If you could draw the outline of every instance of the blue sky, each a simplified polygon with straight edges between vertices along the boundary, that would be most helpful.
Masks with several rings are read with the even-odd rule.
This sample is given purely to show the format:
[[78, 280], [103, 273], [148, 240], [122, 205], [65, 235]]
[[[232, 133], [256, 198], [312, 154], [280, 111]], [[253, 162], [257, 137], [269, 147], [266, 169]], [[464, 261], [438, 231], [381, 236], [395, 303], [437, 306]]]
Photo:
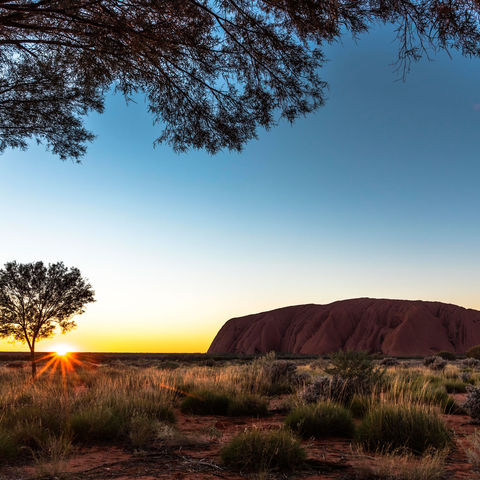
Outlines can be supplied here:
[[[329, 61], [321, 73], [330, 84], [326, 106], [292, 125], [284, 123], [249, 143], [241, 154], [224, 152], [214, 156], [198, 151], [177, 155], [167, 146], [151, 147], [160, 126], [154, 126], [141, 97], [127, 106], [121, 96], [109, 96], [105, 113], [88, 118], [88, 125], [98, 136], [80, 165], [61, 161], [36, 146], [25, 152], [7, 151], [0, 157], [1, 203], [0, 265], [8, 261], [60, 261], [79, 267], [97, 291], [97, 300], [78, 321], [79, 329], [60, 339], [84, 351], [205, 351], [217, 330], [228, 318], [291, 304], [320, 303], [361, 296], [438, 300], [480, 309], [480, 211], [478, 137], [480, 123], [479, 60], [441, 54], [415, 65], [404, 83], [391, 65], [397, 55], [392, 33], [383, 27], [355, 42], [348, 38], [325, 49]], [[0, 349], [17, 350], [23, 346], [1, 342]], [[46, 350], [61, 340], [57, 338], [38, 345]]]

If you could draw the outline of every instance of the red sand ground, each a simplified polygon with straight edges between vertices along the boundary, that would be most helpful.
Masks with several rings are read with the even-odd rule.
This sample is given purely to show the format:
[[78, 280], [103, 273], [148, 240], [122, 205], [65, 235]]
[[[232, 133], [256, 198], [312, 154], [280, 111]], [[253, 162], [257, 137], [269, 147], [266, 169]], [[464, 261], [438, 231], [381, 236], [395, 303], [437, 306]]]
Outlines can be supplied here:
[[[220, 449], [231, 437], [247, 428], [255, 426], [262, 429], [277, 428], [282, 424], [284, 415], [276, 414], [268, 418], [258, 419], [232, 418], [212, 416], [189, 416], [177, 412], [178, 420], [177, 427], [178, 433], [156, 445], [156, 449], [150, 452], [136, 454], [118, 447], [102, 447], [83, 449], [76, 452], [65, 466], [64, 471], [69, 473], [68, 480], [131, 480], [135, 479], [144, 480], [165, 479], [178, 480], [216, 480], [220, 479], [235, 480], [250, 477], [223, 469], [218, 454]], [[304, 468], [289, 475], [272, 476], [271, 478], [298, 480], [354, 480], [356, 467], [365, 463], [365, 458], [358, 455], [348, 439], [330, 439], [304, 441], [308, 454], [308, 461]], [[451, 416], [443, 415], [444, 420], [455, 432], [457, 447], [450, 455], [447, 461], [447, 478], [454, 480], [471, 480], [480, 478], [472, 469], [466, 458], [465, 449], [468, 445], [468, 438], [477, 427], [469, 423], [470, 418], [466, 416]], [[4, 468], [0, 473], [0, 480], [30, 480], [39, 477], [37, 466]], [[462, 401], [465, 396], [456, 395], [457, 400]]]

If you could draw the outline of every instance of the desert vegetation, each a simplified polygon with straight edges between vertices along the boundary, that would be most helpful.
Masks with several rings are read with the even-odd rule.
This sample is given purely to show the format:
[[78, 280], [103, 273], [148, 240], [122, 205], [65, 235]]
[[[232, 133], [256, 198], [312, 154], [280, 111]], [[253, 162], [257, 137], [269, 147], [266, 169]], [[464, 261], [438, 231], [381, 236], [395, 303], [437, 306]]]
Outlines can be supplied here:
[[[140, 465], [166, 474], [196, 472], [207, 478], [236, 478], [240, 475], [262, 478], [307, 478], [329, 473], [329, 478], [424, 479], [456, 478], [457, 470], [473, 477], [480, 468], [477, 425], [480, 418], [480, 371], [477, 366], [463, 360], [450, 360], [437, 356], [447, 363], [441, 369], [431, 368], [432, 362], [417, 359], [389, 361], [360, 352], [340, 352], [328, 358], [279, 359], [273, 354], [248, 359], [212, 358], [188, 362], [183, 359], [159, 358], [142, 362], [140, 356], [134, 360], [83, 361], [75, 356], [54, 362], [56, 368], [40, 363], [38, 378], [33, 381], [25, 361], [4, 361], [0, 369], [0, 457], [2, 478], [91, 478], [92, 464], [83, 469], [76, 467], [79, 458], [89, 459], [93, 452], [104, 452], [102, 462], [92, 466], [99, 476], [114, 464], [129, 478], [138, 478], [131, 472]], [[107, 460], [112, 454], [121, 455], [121, 461]]]

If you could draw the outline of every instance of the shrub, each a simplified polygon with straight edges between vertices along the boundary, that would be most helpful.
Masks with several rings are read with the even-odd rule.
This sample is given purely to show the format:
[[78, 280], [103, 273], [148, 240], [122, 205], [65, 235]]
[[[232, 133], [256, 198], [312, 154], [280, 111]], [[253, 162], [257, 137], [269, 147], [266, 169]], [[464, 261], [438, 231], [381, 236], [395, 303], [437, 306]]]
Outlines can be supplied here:
[[467, 384], [473, 384], [474, 382], [474, 380], [471, 373], [467, 371], [462, 371], [460, 374], [460, 378], [462, 381], [463, 382]]
[[475, 430], [470, 438], [470, 442], [471, 448], [466, 451], [468, 460], [472, 465], [474, 470], [479, 471], [480, 469], [480, 430]]
[[455, 361], [456, 359], [456, 354], [452, 352], [448, 351], [439, 351], [436, 355], [436, 356], [448, 361]]
[[362, 351], [359, 352], [349, 350], [345, 351], [340, 351], [331, 355], [330, 360], [331, 364], [325, 371], [332, 376], [333, 382], [338, 381], [339, 384], [343, 382], [343, 401], [348, 402], [355, 394], [366, 395], [372, 392], [373, 387], [382, 383], [385, 371], [374, 364], [374, 356]]
[[466, 391], [467, 384], [462, 381], [463, 380], [455, 380], [451, 379], [453, 380], [445, 380], [444, 383], [445, 388], [448, 393], [466, 393], [467, 389]]
[[128, 427], [129, 418], [122, 415], [120, 411], [104, 406], [88, 406], [72, 414], [70, 420], [70, 424], [75, 440], [85, 443], [98, 442], [107, 442], [115, 440], [125, 435]]
[[131, 418], [129, 428], [129, 433], [128, 433], [131, 444], [134, 448], [144, 449], [150, 446], [156, 438], [157, 432], [158, 422], [151, 418], [145, 415], [136, 415]]
[[467, 390], [468, 394], [467, 399], [463, 407], [474, 420], [480, 421], [480, 387], [467, 386]]
[[442, 406], [442, 411], [444, 414], [451, 415], [466, 415], [467, 411], [461, 406], [457, 404], [455, 400], [451, 397], [449, 397], [446, 401]]
[[360, 465], [361, 474], [359, 480], [425, 480], [445, 480], [445, 459], [446, 453], [441, 451], [428, 452], [421, 456], [396, 452], [380, 456], [376, 456], [377, 462], [371, 463], [371, 456], [364, 465]]
[[430, 356], [424, 358], [424, 365], [434, 370], [443, 370], [447, 364], [446, 360], [439, 356]]
[[341, 406], [329, 403], [322, 403], [322, 404], [302, 406], [295, 409], [285, 418], [285, 425], [292, 430], [298, 433], [301, 437], [305, 438], [342, 437], [349, 437], [353, 436], [354, 428], [351, 412]]
[[466, 351], [466, 355], [468, 358], [472, 358], [478, 360], [480, 360], [480, 345], [477, 345], [470, 348], [470, 349]]
[[349, 403], [348, 407], [352, 414], [354, 418], [363, 418], [371, 407], [372, 401], [371, 397], [355, 395]]
[[240, 434], [232, 439], [220, 452], [221, 458], [224, 464], [229, 467], [244, 471], [254, 471], [258, 472], [275, 470], [284, 471], [290, 471], [302, 464], [306, 457], [305, 451], [301, 446], [298, 440], [288, 431], [283, 430], [271, 431], [251, 430]]
[[[300, 398], [307, 403], [315, 403], [319, 401], [326, 401], [330, 400], [334, 402], [341, 403], [345, 405], [349, 404], [354, 396], [359, 394], [363, 394], [365, 388], [357, 383], [355, 379], [347, 378], [342, 378], [338, 376], [329, 377], [327, 376], [317, 377], [311, 384], [305, 386], [303, 390], [299, 394]], [[362, 393], [358, 393], [359, 389]]]
[[247, 394], [241, 394], [230, 398], [227, 413], [230, 416], [266, 416], [268, 412], [268, 404], [266, 400], [258, 396]]
[[472, 368], [476, 368], [480, 366], [480, 360], [476, 358], [470, 357], [469, 358], [465, 358], [462, 362], [462, 364], [466, 367]]
[[19, 454], [20, 448], [18, 444], [11, 434], [5, 431], [0, 430], [0, 462], [4, 462], [11, 459], [15, 458]]
[[379, 365], [384, 366], [382, 367], [396, 366], [400, 364], [399, 360], [397, 358], [393, 357], [385, 357], [379, 361]]
[[202, 415], [227, 415], [228, 410], [230, 403], [230, 399], [226, 394], [213, 392], [209, 390], [199, 390], [193, 392], [183, 399], [180, 407], [182, 412], [186, 413]]
[[367, 414], [357, 431], [358, 441], [368, 450], [374, 451], [393, 452], [400, 449], [407, 449], [416, 454], [421, 454], [432, 448], [437, 449], [443, 449], [449, 446], [452, 440], [451, 432], [446, 427], [440, 418], [432, 412], [413, 405], [404, 406], [396, 405], [382, 405], [374, 408]]

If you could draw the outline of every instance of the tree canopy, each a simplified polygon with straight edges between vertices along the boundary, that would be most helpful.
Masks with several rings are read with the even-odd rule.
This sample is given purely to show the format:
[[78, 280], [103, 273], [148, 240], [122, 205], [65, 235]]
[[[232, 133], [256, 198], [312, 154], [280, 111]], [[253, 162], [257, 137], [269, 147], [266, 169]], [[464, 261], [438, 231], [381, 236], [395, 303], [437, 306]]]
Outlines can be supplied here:
[[77, 325], [71, 317], [84, 312], [85, 305], [94, 301], [94, 292], [91, 286], [81, 275], [80, 271], [76, 267], [68, 268], [61, 262], [50, 264], [46, 266], [41, 262], [23, 264], [15, 262], [8, 262], [0, 272], [0, 337], [8, 338], [28, 344], [32, 358], [32, 373], [35, 377], [35, 346], [40, 339], [51, 337], [58, 327], [65, 334]]
[[0, 152], [9, 147], [26, 148], [30, 139], [41, 141], [62, 158], [80, 159], [93, 135], [83, 126], [83, 119], [89, 111], [103, 111], [105, 94], [113, 88], [129, 98], [136, 93], [145, 93], [154, 122], [161, 123], [162, 130], [155, 142], [168, 142], [177, 152], [195, 148], [215, 153], [222, 149], [240, 150], [248, 140], [256, 137], [259, 128], [271, 128], [282, 118], [292, 121], [324, 104], [326, 83], [319, 77], [319, 67], [323, 64], [322, 45], [348, 33], [357, 35], [379, 22], [395, 25], [398, 42], [398, 62], [403, 72], [430, 49], [458, 49], [465, 55], [477, 56], [480, 51], [480, 4], [474, 0], [57, 0], [0, 0]]

